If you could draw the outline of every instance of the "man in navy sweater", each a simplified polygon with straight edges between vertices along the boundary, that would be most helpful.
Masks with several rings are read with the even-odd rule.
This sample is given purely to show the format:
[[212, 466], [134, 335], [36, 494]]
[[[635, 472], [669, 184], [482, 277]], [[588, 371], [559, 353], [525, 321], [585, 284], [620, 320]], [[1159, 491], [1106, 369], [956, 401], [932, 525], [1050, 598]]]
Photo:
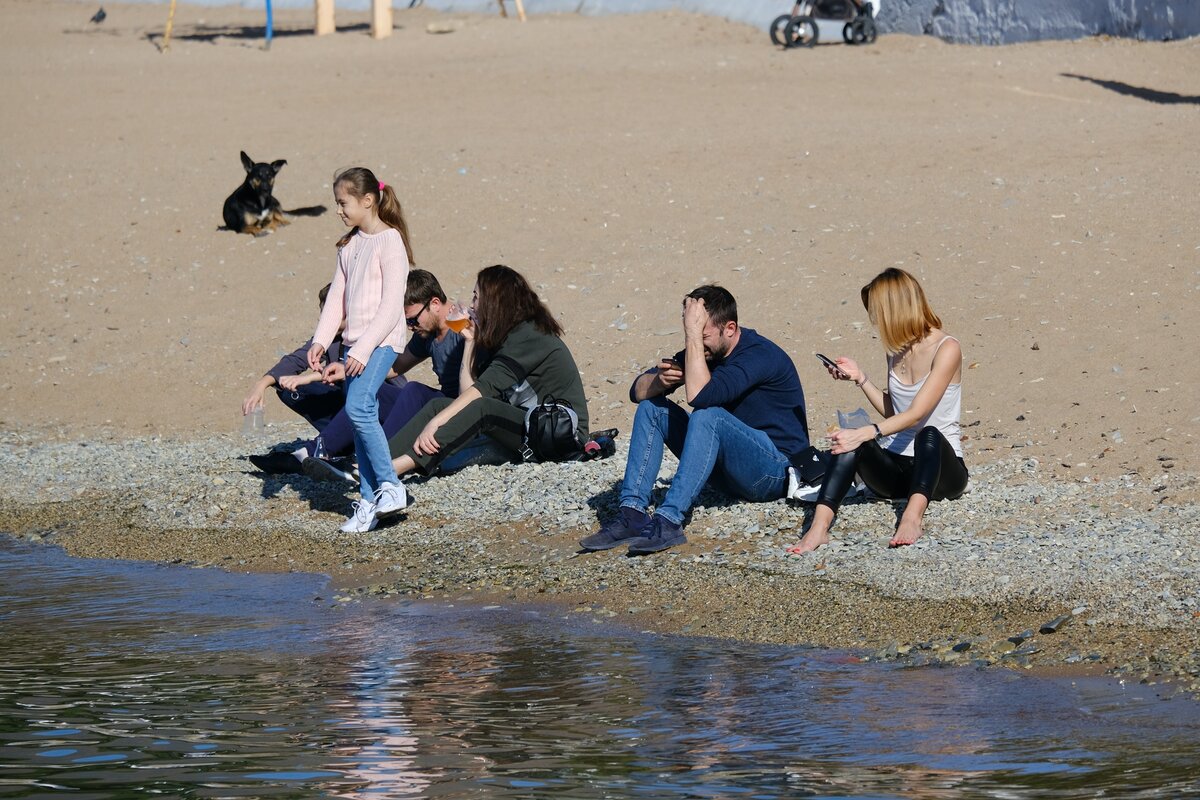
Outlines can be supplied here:
[[[803, 389], [793, 362], [781, 348], [752, 329], [739, 327], [735, 298], [724, 288], [707, 284], [692, 291], [684, 299], [682, 317], [685, 349], [638, 376], [630, 389], [630, 399], [638, 405], [629, 442], [627, 464], [621, 491], [619, 516], [579, 543], [585, 550], [604, 550], [626, 544], [630, 555], [654, 553], [687, 541], [683, 531], [685, 518], [709, 478], [726, 492], [750, 501], [761, 502], [783, 498], [788, 482], [787, 467], [810, 450]], [[650, 516], [648, 506], [666, 445], [679, 459], [679, 468], [663, 501]], [[690, 414], [667, 397], [681, 387], [692, 410]]]

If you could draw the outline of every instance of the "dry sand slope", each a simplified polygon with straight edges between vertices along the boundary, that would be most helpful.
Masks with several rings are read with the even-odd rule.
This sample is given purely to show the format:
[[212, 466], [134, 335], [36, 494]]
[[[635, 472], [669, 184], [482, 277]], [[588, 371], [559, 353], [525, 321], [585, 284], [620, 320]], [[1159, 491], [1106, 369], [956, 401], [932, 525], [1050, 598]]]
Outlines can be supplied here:
[[[882, 374], [882, 355], [857, 299], [857, 288], [883, 267], [898, 264], [918, 274], [969, 359], [964, 405], [972, 460], [1027, 453], [1073, 479], [1136, 470], [1173, 500], [1195, 495], [1198, 366], [1194, 354], [1200, 281], [1196, 144], [1200, 131], [1200, 41], [1156, 44], [1101, 40], [991, 48], [948, 46], [934, 39], [887, 35], [871, 47], [823, 46], [803, 53], [774, 50], [763, 31], [683, 13], [597, 18], [534, 15], [528, 23], [471, 15], [449, 36], [425, 33], [433, 11], [397, 11], [395, 36], [375, 42], [366, 35], [367, 14], [341, 13], [339, 34], [309, 37], [310, 11], [282, 11], [272, 50], [261, 49], [259, 11], [180, 6], [169, 53], [154, 46], [167, 17], [164, 6], [110, 6], [103, 25], [89, 26], [90, 4], [0, 0], [5, 217], [0, 243], [9, 292], [2, 311], [0, 410], [7, 428], [78, 437], [232, 429], [245, 388], [278, 356], [306, 339], [315, 320], [315, 292], [331, 275], [340, 223], [329, 213], [258, 239], [218, 230], [222, 200], [240, 181], [239, 149], [260, 160], [287, 158], [276, 192], [286, 207], [328, 203], [334, 169], [361, 162], [398, 187], [407, 208], [418, 262], [464, 293], [478, 268], [500, 261], [525, 271], [564, 320], [600, 425], [629, 426], [625, 389], [634, 370], [677, 345], [677, 299], [701, 281], [719, 281], [740, 297], [742, 321], [792, 351], [808, 390], [814, 429], [862, 401], [853, 388], [828, 381], [811, 352], [851, 355]], [[272, 399], [268, 417], [286, 413]]]

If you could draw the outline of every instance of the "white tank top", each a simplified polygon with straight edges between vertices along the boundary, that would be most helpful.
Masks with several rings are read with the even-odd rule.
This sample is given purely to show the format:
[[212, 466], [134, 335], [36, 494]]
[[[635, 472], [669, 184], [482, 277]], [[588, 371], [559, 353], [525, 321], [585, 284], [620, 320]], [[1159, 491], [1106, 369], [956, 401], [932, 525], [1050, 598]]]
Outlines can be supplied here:
[[[908, 428], [890, 436], [884, 446], [889, 451], [913, 457], [915, 436], [923, 428], [929, 425], [936, 427], [948, 441], [957, 456], [962, 457], [960, 424], [961, 412], [961, 382], [949, 384], [940, 400], [928, 416]], [[907, 410], [929, 375], [912, 385], [901, 382], [894, 372], [889, 357], [888, 388], [894, 413], [899, 414]], [[951, 339], [958, 340], [946, 335], [935, 348], [933, 356], [944, 342]]]

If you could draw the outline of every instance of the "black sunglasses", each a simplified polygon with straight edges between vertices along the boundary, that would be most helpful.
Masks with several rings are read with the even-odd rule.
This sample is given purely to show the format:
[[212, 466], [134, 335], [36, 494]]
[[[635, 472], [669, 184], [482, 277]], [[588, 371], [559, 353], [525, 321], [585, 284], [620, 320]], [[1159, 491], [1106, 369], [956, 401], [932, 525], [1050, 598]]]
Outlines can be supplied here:
[[418, 312], [414, 316], [405, 318], [405, 323], [408, 328], [414, 328], [418, 325], [421, 314], [428, 309], [432, 298], [429, 298], [424, 304]]

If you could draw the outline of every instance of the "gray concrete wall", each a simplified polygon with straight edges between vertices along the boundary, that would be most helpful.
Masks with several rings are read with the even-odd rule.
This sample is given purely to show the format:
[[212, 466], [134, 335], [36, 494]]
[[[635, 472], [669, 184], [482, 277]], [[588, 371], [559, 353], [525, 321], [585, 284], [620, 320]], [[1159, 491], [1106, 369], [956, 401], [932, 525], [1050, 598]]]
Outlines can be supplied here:
[[933, 35], [950, 42], [981, 44], [998, 44], [1051, 39], [1072, 39], [1103, 34], [1147, 40], [1165, 40], [1186, 38], [1200, 34], [1200, 0], [886, 0], [878, 19], [880, 30]]
[[[1200, 0], [881, 0], [877, 1], [879, 31], [932, 35], [954, 43], [999, 44], [1048, 39], [1072, 39], [1103, 34], [1149, 40], [1183, 39], [1200, 34]], [[572, 13], [601, 14], [680, 9], [711, 14], [765, 30], [773, 18], [792, 9], [790, 0], [526, 0], [526, 11], [533, 13]], [[469, 11], [495, 11], [495, 0], [424, 0], [427, 6], [446, 10]]]
[[[934, 36], [950, 42], [973, 44], [1001, 44], [1050, 39], [1073, 39], [1103, 34], [1147, 40], [1180, 39], [1200, 35], [1200, 0], [876, 0], [880, 33], [897, 32]], [[761, 28], [765, 37], [770, 20], [791, 10], [793, 0], [525, 0], [527, 12], [532, 14], [551, 13], [615, 14], [678, 9], [709, 14]], [[445, 11], [496, 13], [496, 0], [425, 0], [425, 6]], [[348, 9], [368, 9], [370, 0], [337, 0], [337, 6]], [[273, 0], [277, 7], [310, 7], [311, 0]], [[263, 0], [241, 0], [240, 5], [260, 8]], [[406, 8], [409, 0], [392, 0], [395, 8]], [[192, 0], [204, 4], [217, 4], [223, 0]], [[515, 13], [515, 4], [508, 0], [509, 13]]]

